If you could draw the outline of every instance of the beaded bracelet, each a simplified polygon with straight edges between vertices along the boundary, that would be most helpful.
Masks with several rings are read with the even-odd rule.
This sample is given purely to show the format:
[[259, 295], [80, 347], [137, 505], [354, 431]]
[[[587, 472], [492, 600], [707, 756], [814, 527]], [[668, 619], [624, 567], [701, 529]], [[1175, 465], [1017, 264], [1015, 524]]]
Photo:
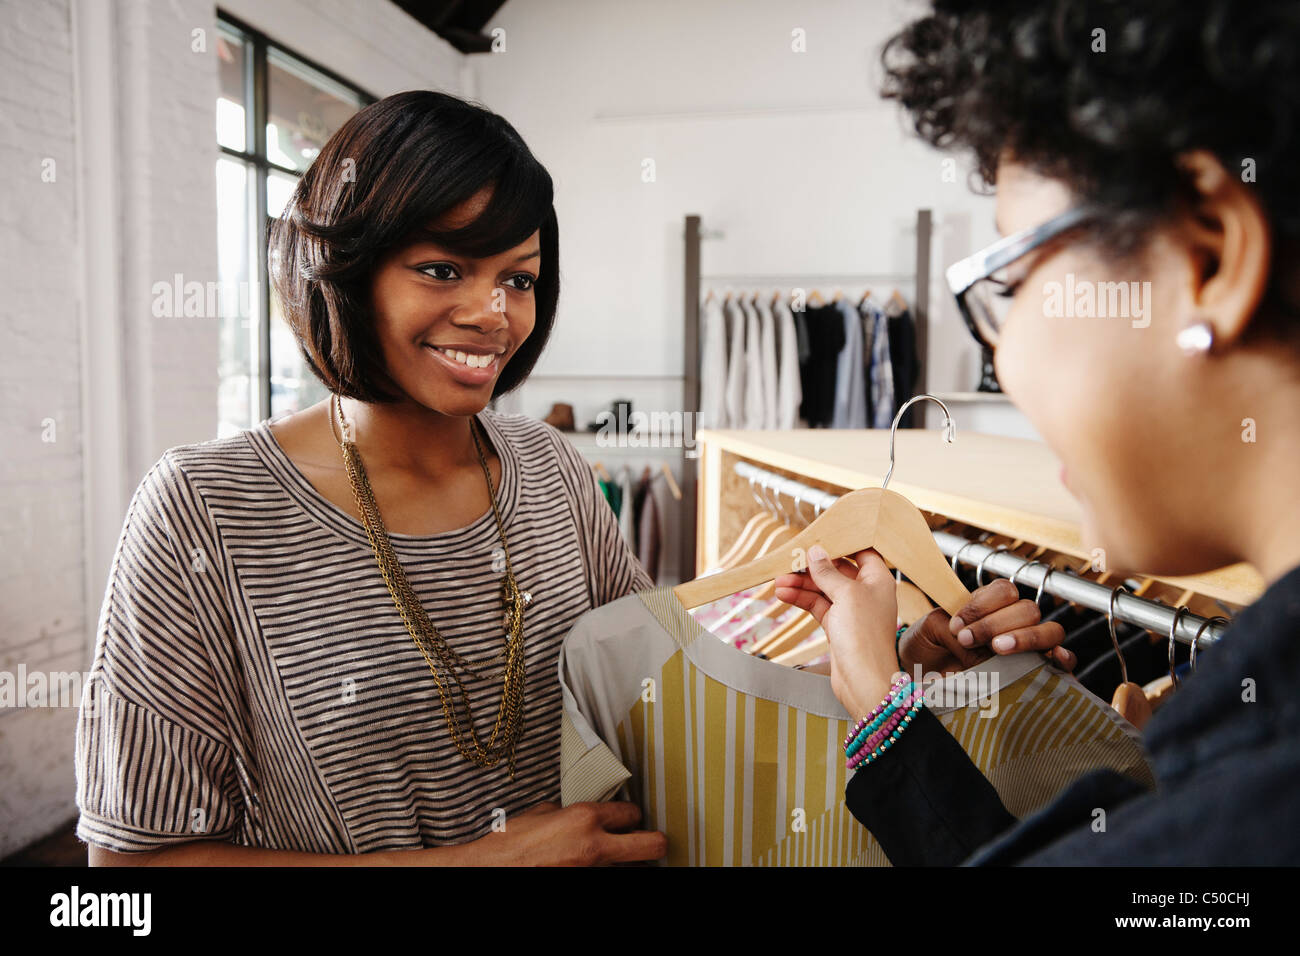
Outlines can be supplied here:
[[914, 684], [909, 679], [892, 697], [887, 699], [887, 704], [883, 709], [877, 708], [878, 713], [870, 722], [860, 728], [845, 741], [846, 757], [851, 757], [860, 747], [865, 740], [874, 734], [900, 709], [904, 711], [911, 705], [904, 703], [914, 689]]
[[846, 758], [852, 758], [860, 750], [864, 748], [869, 752], [882, 737], [894, 729], [913, 704], [916, 690], [909, 686], [881, 715], [861, 732], [845, 750]]
[[846, 769], [852, 770], [876, 759], [894, 744], [924, 704], [924, 691], [917, 686], [905, 698], [902, 704], [886, 722], [884, 727], [880, 728], [861, 744], [860, 748], [851, 753], [846, 752]]
[[888, 706], [892, 699], [902, 687], [909, 683], [910, 679], [904, 674], [900, 674], [891, 685], [888, 693], [882, 702], [869, 714], [861, 718], [845, 740], [844, 745], [848, 746], [854, 737]]
[[872, 735], [856, 753], [846, 761], [846, 769], [855, 769], [861, 764], [873, 760], [896, 741], [920, 707], [920, 700], [924, 694], [918, 689], [909, 698], [904, 705], [885, 726]]

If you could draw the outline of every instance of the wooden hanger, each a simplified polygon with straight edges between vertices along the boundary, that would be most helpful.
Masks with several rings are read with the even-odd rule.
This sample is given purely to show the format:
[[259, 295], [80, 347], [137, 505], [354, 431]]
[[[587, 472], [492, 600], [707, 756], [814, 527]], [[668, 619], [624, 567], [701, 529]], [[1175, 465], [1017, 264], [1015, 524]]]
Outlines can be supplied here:
[[802, 557], [813, 544], [820, 544], [832, 559], [873, 548], [950, 614], [956, 614], [971, 597], [942, 554], [919, 510], [903, 496], [889, 490], [872, 488], [855, 490], [841, 497], [818, 518], [784, 546], [782, 550], [719, 573], [677, 585], [673, 591], [685, 608], [690, 609], [770, 580], [795, 568], [794, 558]]
[[661, 462], [660, 465], [662, 472], [667, 482], [670, 492], [677, 501], [681, 501], [684, 497], [680, 487], [674, 477], [671, 470], [666, 462]]
[[933, 608], [930, 602], [923, 592], [909, 581], [901, 580], [897, 582], [896, 593], [900, 623], [909, 626], [913, 623], [927, 616]]
[[609, 482], [614, 481], [601, 462], [597, 461], [592, 463], [593, 468], [605, 481]]
[[864, 291], [858, 302], [858, 309], [860, 310], [871, 296], [871, 290], [868, 286]]
[[1152, 715], [1152, 707], [1142, 687], [1128, 679], [1126, 663], [1116, 635], [1114, 614], [1116, 599], [1121, 592], [1128, 593], [1128, 589], [1121, 585], [1111, 591], [1109, 612], [1107, 616], [1111, 639], [1121, 666], [1122, 681], [1114, 693], [1111, 704], [1112, 708], [1139, 730], [1143, 728]]
[[797, 647], [805, 641], [818, 629], [819, 625], [815, 618], [807, 612], [800, 610], [787, 622], [774, 628], [767, 636], [749, 648], [751, 654], [762, 654], [771, 659]]
[[808, 297], [807, 302], [809, 306], [819, 306], [824, 304], [824, 300], [819, 290], [814, 289]]
[[[815, 641], [806, 640], [817, 630], [816, 621], [810, 615], [789, 625], [779, 633], [775, 631], [751, 649], [751, 653], [764, 653], [770, 660], [790, 666], [805, 663], [829, 651], [829, 641], [824, 635]], [[929, 614], [933, 607], [922, 591], [908, 581], [898, 581], [896, 587], [900, 623], [909, 625]]]
[[[766, 612], [775, 608], [780, 613], [789, 608], [775, 598], [775, 586], [773, 582], [767, 582], [743, 601], [731, 608], [729, 613], [734, 617], [748, 614], [751, 619], [733, 633], [733, 637], [738, 638], [750, 631], [766, 616]], [[796, 530], [788, 525], [782, 525], [770, 534], [761, 544], [757, 550], [759, 555], [768, 553], [775, 548], [780, 548], [796, 534]]]
[[764, 533], [764, 529], [770, 530], [775, 522], [770, 513], [764, 512], [751, 517], [729, 549], [718, 561], [718, 567], [725, 569], [735, 567], [744, 563], [746, 556], [750, 554], [759, 536]]

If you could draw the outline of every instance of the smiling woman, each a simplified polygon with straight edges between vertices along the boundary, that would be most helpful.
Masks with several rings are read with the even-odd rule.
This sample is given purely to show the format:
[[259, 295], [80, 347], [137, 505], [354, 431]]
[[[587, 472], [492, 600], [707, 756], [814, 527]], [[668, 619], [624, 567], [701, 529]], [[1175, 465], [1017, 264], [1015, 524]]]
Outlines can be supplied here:
[[665, 852], [661, 834], [634, 831], [640, 812], [628, 803], [558, 808], [562, 699], [556, 668], [560, 642], [581, 613], [651, 583], [625, 542], [585, 460], [549, 425], [487, 410], [489, 401], [524, 381], [549, 337], [558, 299], [558, 235], [550, 177], [505, 119], [441, 92], [413, 91], [391, 96], [357, 113], [332, 136], [301, 180], [272, 234], [270, 272], [303, 356], [332, 395], [315, 406], [232, 437], [168, 449], [137, 488], [119, 542], [77, 731], [78, 834], [90, 843], [92, 863], [393, 864], [600, 862], [655, 859]]

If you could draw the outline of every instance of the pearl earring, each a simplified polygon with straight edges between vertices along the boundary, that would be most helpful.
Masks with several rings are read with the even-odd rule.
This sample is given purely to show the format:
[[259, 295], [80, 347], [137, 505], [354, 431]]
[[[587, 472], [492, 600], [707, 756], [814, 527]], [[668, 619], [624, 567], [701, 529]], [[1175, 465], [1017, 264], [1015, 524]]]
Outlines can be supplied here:
[[1176, 337], [1177, 344], [1185, 354], [1194, 356], [1208, 354], [1213, 346], [1214, 338], [1213, 326], [1207, 321], [1203, 320], [1183, 328]]

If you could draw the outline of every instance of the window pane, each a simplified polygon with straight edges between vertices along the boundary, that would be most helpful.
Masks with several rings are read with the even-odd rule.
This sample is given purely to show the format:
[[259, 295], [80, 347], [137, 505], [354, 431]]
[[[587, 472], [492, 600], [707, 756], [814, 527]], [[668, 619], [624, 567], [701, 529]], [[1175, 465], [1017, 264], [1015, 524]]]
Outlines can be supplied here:
[[273, 292], [271, 299], [271, 418], [277, 418], [304, 409], [326, 398], [329, 393], [304, 362], [294, 334], [284, 319], [277, 296]]
[[297, 185], [298, 178], [271, 171], [267, 177], [266, 191], [267, 203], [266, 215], [273, 219], [279, 217]]
[[267, 159], [289, 169], [305, 171], [327, 140], [361, 105], [360, 98], [353, 92], [272, 47], [268, 52], [268, 76]]
[[219, 30], [217, 44], [219, 71], [219, 95], [216, 107], [217, 137], [219, 145], [242, 151], [246, 150], [246, 136], [245, 85], [247, 46], [241, 38], [224, 30]]
[[257, 318], [261, 308], [260, 293], [253, 288], [254, 274], [252, 253], [255, 243], [250, 226], [254, 177], [253, 168], [236, 160], [221, 158], [215, 163], [218, 206], [218, 270], [220, 282], [218, 436], [222, 437], [252, 426], [258, 409], [257, 386], [258, 351]]

